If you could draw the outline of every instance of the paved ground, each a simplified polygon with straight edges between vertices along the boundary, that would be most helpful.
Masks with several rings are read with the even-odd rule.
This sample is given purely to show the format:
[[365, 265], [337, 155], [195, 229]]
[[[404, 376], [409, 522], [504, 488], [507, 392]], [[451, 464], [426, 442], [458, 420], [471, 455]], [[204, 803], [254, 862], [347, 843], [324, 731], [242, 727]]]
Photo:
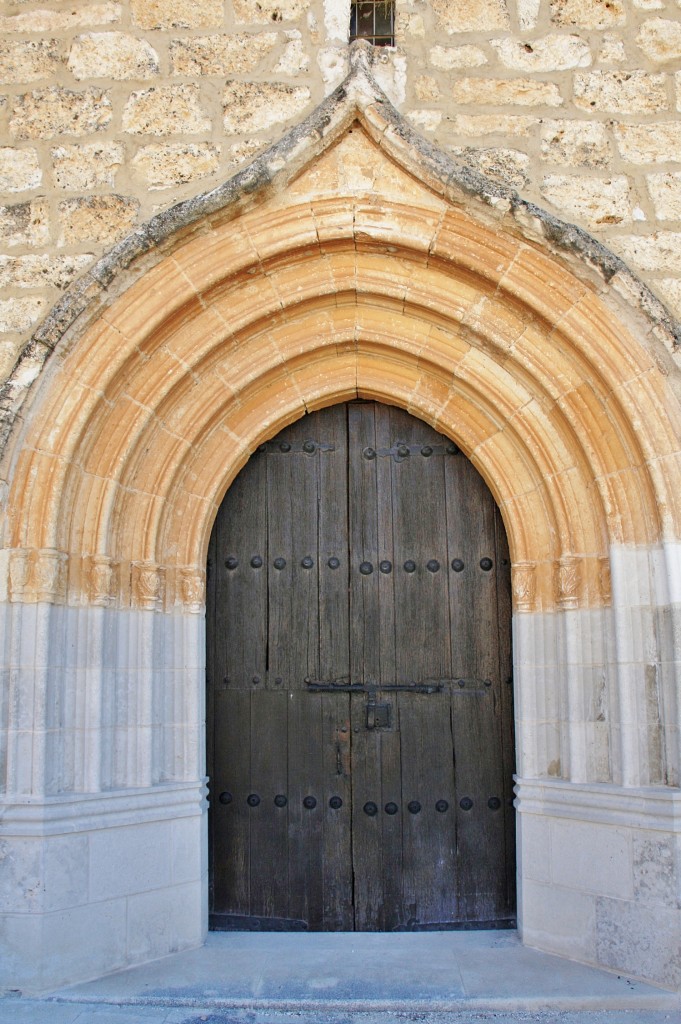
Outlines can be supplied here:
[[448, 933], [355, 934], [211, 934], [205, 946], [99, 979], [30, 999], [17, 994], [0, 997], [0, 1024], [412, 1024], [681, 1024], [681, 1004], [678, 997], [638, 981], [528, 949], [520, 944], [515, 932], [452, 932]]

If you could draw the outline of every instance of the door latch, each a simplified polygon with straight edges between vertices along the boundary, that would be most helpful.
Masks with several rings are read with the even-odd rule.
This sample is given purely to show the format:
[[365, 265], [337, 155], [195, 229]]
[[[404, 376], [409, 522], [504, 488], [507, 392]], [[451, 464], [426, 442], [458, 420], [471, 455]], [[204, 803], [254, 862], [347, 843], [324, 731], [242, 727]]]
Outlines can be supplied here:
[[387, 702], [377, 702], [370, 698], [366, 705], [366, 729], [389, 729], [391, 721], [391, 704]]

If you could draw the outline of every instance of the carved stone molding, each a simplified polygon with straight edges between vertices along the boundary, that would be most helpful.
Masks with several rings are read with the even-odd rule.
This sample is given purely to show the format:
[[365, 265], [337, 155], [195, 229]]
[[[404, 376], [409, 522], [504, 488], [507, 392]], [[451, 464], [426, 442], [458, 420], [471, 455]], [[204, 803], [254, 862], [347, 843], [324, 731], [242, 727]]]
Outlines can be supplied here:
[[179, 596], [185, 611], [193, 613], [202, 613], [205, 605], [205, 584], [204, 573], [194, 568], [180, 568], [179, 573]]
[[161, 567], [151, 562], [134, 562], [132, 566], [132, 604], [141, 608], [151, 610], [160, 609], [162, 603], [164, 584], [164, 579]]
[[514, 610], [521, 612], [533, 611], [535, 607], [536, 595], [536, 564], [528, 562], [519, 562], [512, 565], [512, 586]]
[[580, 560], [574, 556], [568, 555], [558, 560], [556, 571], [556, 598], [559, 607], [563, 609], [574, 609], [578, 607], [581, 595], [582, 579]]

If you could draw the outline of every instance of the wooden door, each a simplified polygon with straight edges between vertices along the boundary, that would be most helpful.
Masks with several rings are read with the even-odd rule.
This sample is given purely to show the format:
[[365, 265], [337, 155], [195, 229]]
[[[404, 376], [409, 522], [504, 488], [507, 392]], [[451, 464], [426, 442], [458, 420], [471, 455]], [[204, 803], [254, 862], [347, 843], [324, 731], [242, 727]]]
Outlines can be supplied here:
[[217, 928], [343, 930], [386, 930], [513, 926], [515, 910], [514, 824], [512, 803], [513, 731], [510, 641], [510, 565], [503, 526], [490, 492], [472, 465], [449, 440], [401, 410], [368, 402], [353, 402], [308, 415], [259, 448], [236, 480], [219, 510], [210, 545], [208, 599], [208, 755], [210, 782], [211, 927]]

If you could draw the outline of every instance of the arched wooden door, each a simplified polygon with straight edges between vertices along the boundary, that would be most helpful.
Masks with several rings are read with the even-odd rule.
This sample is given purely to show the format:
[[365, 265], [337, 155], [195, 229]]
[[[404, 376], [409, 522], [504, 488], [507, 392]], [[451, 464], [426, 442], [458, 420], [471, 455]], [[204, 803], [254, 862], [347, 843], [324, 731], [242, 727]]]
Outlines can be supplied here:
[[259, 448], [229, 490], [216, 521], [210, 545], [208, 601], [208, 750], [210, 781], [211, 927], [218, 929], [390, 930], [512, 926], [516, 910], [512, 777], [514, 760], [510, 641], [510, 565], [502, 521], [489, 490], [473, 466], [449, 440], [401, 410], [371, 402], [351, 402], [308, 415]]

